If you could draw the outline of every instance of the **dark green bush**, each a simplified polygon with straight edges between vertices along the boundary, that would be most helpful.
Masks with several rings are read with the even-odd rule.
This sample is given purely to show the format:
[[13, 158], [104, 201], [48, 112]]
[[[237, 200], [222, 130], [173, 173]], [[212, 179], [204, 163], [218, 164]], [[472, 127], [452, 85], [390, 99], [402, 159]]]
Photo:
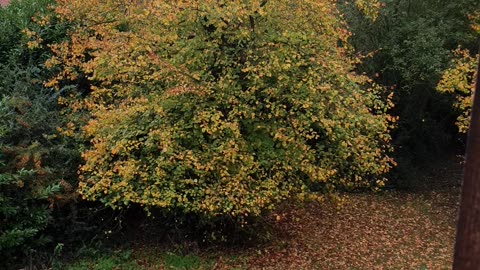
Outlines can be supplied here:
[[[29, 260], [36, 260], [45, 250], [46, 244], [54, 245], [53, 235], [46, 232], [48, 227], [53, 223], [53, 214], [58, 205], [67, 203], [75, 197], [76, 178], [75, 173], [79, 160], [77, 152], [71, 144], [59, 136], [56, 130], [64, 121], [57, 104], [57, 95], [54, 91], [43, 86], [43, 82], [49, 75], [43, 64], [51, 55], [47, 47], [35, 47], [31, 45], [32, 39], [45, 43], [62, 39], [66, 25], [56, 24], [42, 25], [36, 22], [52, 11], [47, 7], [54, 1], [23, 0], [25, 1], [12, 1], [10, 5], [0, 9], [0, 216], [0, 260], [5, 267], [12, 267], [17, 263], [22, 264]], [[34, 38], [30, 35], [34, 30], [37, 34]]]

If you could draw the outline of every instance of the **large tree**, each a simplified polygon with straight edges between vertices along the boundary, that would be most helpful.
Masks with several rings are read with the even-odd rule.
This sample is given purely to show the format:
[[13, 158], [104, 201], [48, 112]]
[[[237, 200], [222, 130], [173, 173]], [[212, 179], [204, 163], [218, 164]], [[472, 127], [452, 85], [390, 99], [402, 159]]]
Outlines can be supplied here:
[[376, 188], [383, 185], [383, 176], [394, 164], [388, 155], [390, 138], [389, 131], [394, 119], [385, 113], [390, 104], [386, 93], [366, 77], [355, 74], [354, 67], [358, 60], [351, 55], [347, 41], [349, 34], [334, 3], [328, 0], [274, 1], [257, 0], [205, 1], [95, 1], [63, 0], [57, 9], [57, 17], [74, 25], [68, 40], [52, 46], [55, 56], [46, 64], [60, 72], [47, 85], [59, 88], [66, 113], [74, 119], [63, 130], [64, 135], [73, 136], [85, 144], [83, 153], [84, 163], [81, 167], [79, 191], [88, 200], [98, 200], [115, 207], [132, 203], [211, 216], [224, 215], [236, 216], [257, 215], [288, 198], [320, 198], [339, 189]]

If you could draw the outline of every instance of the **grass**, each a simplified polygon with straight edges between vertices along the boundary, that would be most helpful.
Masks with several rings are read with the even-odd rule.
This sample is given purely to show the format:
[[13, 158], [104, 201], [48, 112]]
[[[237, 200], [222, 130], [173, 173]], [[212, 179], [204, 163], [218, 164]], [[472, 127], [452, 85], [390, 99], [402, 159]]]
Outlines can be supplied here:
[[[203, 249], [198, 247], [183, 250], [176, 247], [150, 247], [138, 243], [128, 250], [93, 259], [84, 259], [63, 269], [77, 270], [92, 269], [211, 269], [331, 269], [339, 270], [402, 269], [434, 270], [451, 269], [459, 189], [456, 185], [457, 179], [449, 183], [449, 178], [458, 178], [460, 167], [450, 168], [436, 169], [438, 176], [429, 177], [442, 184], [438, 186], [426, 185], [431, 188], [416, 192], [406, 192], [392, 191], [379, 194], [349, 194], [344, 196], [344, 206], [339, 210], [331, 203], [313, 204], [306, 204], [300, 207], [290, 206], [276, 212], [268, 220], [272, 228], [273, 239], [267, 244], [226, 249], [218, 248]], [[441, 182], [438, 177], [445, 178]]]
[[167, 252], [159, 253], [151, 251], [144, 251], [142, 252], [136, 251], [134, 255], [131, 250], [125, 250], [123, 251], [101, 256], [83, 258], [74, 263], [67, 265], [57, 265], [54, 269], [79, 270], [129, 270], [152, 269], [178, 270], [203, 269], [212, 269], [213, 266], [212, 261], [190, 254], [184, 255], [171, 252]]
[[202, 260], [197, 256], [191, 255], [187, 255], [183, 256], [168, 252], [164, 256], [164, 264], [167, 269], [197, 269], [201, 268], [202, 264]]
[[135, 261], [131, 260], [131, 252], [127, 251], [124, 251], [118, 254], [114, 254], [107, 256], [100, 256], [96, 258], [89, 258], [83, 259], [73, 264], [68, 266], [62, 265], [55, 267], [59, 269], [76, 270], [134, 270], [141, 269], [136, 263]]

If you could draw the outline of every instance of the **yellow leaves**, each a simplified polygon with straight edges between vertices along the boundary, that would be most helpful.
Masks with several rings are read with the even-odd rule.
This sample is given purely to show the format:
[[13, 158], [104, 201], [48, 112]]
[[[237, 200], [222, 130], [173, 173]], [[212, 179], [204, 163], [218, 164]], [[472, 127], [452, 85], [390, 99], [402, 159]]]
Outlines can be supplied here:
[[35, 32], [28, 29], [23, 29], [22, 32], [24, 34], [28, 41], [27, 40], [27, 45], [28, 49], [32, 50], [38, 48], [40, 48], [43, 41], [43, 39]]
[[374, 21], [377, 19], [379, 10], [381, 6], [379, 1], [377, 0], [353, 0], [354, 4], [357, 8], [359, 10], [368, 18]]
[[437, 86], [437, 91], [453, 94], [457, 96], [457, 102], [453, 105], [462, 113], [458, 116], [456, 124], [459, 129], [459, 132], [464, 133], [468, 132], [469, 119], [468, 117], [470, 113], [474, 86], [474, 82], [476, 71], [476, 64], [479, 56], [473, 57], [468, 50], [457, 48], [453, 53], [454, 55], [449, 68], [445, 70], [440, 81]]
[[383, 180], [378, 180], [375, 182], [378, 187], [381, 188], [385, 186], [385, 180], [381, 179]]
[[[165, 67], [158, 58], [153, 62], [148, 53], [152, 53], [151, 46], [153, 42], [163, 42], [175, 39], [175, 33], [171, 34], [167, 28], [162, 30], [166, 32], [153, 33], [159, 30], [147, 26], [161, 18], [155, 17], [160, 10], [152, 10], [145, 12], [144, 6], [149, 4], [136, 5], [127, 0], [123, 3], [112, 1], [97, 3], [71, 0], [73, 1], [64, 1], [57, 7], [57, 14], [61, 18], [73, 21], [82, 21], [82, 25], [72, 31], [69, 42], [65, 42], [52, 46], [55, 56], [45, 64], [50, 67], [61, 64], [64, 68], [64, 72], [47, 84], [53, 86], [63, 79], [75, 80], [77, 76], [76, 72], [81, 71], [90, 75], [89, 80], [97, 80], [108, 86], [113, 81], [118, 80], [129, 83], [158, 78], [171, 71], [158, 69]], [[131, 31], [118, 31], [117, 27], [126, 24]], [[154, 71], [147, 75], [142, 72], [146, 69]], [[130, 10], [125, 17], [125, 9]], [[91, 60], [85, 61], [88, 57]]]

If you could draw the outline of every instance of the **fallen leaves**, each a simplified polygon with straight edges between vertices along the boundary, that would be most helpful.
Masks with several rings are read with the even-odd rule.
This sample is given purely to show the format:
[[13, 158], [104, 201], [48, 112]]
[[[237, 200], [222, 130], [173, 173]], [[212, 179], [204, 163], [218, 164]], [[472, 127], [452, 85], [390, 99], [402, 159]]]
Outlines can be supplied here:
[[349, 195], [345, 197], [345, 203], [341, 211], [336, 211], [334, 206], [327, 203], [319, 204], [311, 204], [302, 209], [294, 208], [289, 210], [285, 218], [275, 224], [278, 235], [282, 235], [278, 241], [269, 245], [266, 252], [251, 257], [248, 269], [419, 269], [424, 266], [428, 269], [449, 269], [452, 260], [455, 224], [457, 192], [436, 192], [411, 194], [398, 192], [391, 192], [380, 195], [364, 194]]

